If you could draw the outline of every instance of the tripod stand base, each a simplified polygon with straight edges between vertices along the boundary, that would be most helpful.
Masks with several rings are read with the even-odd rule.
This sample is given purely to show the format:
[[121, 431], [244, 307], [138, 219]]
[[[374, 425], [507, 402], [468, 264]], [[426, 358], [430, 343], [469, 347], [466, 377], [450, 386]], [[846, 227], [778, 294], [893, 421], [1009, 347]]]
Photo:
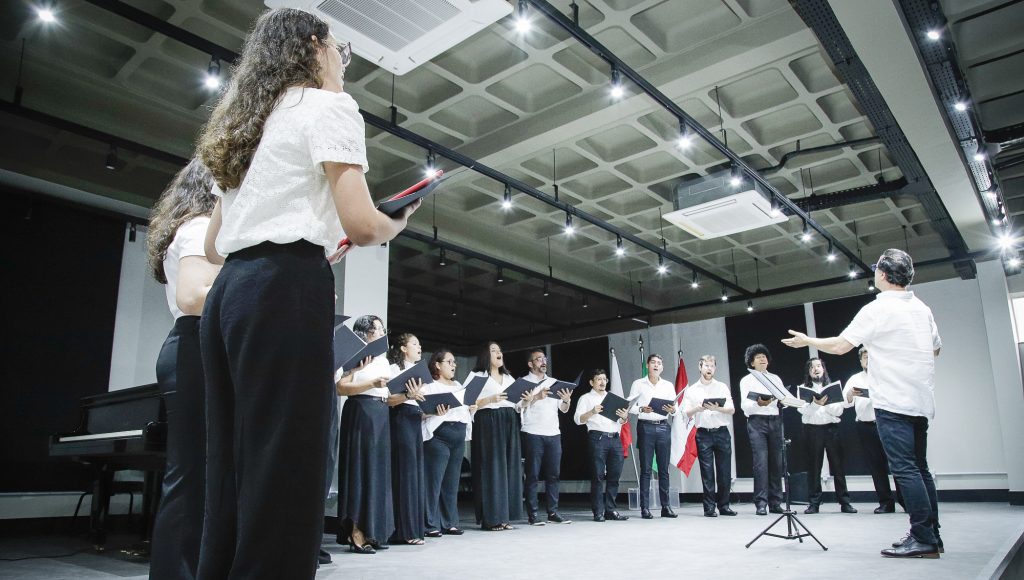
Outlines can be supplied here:
[[[787, 508], [779, 517], [749, 542], [745, 547], [748, 548], [763, 536], [769, 536], [789, 540], [797, 540], [803, 544], [803, 537], [810, 537], [825, 551], [829, 550], [810, 531], [797, 517], [794, 511]], [[770, 532], [770, 530], [784, 519], [786, 520], [786, 535]]]

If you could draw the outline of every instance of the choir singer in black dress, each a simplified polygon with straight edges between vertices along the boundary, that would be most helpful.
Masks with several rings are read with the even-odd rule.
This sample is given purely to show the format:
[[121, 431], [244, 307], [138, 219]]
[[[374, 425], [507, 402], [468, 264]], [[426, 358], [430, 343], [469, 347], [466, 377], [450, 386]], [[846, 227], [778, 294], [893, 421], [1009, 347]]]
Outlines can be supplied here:
[[[412, 385], [404, 392], [389, 396], [393, 511], [395, 520], [395, 530], [389, 542], [420, 545], [424, 543], [424, 525], [426, 516], [424, 502], [424, 467], [423, 440], [421, 431], [423, 414], [417, 401], [423, 398], [419, 393], [419, 385]], [[422, 357], [422, 349], [418, 338], [409, 332], [398, 335], [388, 355], [391, 366], [391, 377], [395, 376], [419, 362]]]

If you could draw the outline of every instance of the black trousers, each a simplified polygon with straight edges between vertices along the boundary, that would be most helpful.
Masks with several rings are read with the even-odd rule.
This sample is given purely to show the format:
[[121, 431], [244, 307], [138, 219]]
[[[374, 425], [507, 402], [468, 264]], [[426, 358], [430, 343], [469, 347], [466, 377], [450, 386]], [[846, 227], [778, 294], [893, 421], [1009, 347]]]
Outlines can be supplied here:
[[525, 455], [525, 490], [528, 513], [535, 514], [538, 510], [538, 502], [537, 485], [540, 474], [544, 475], [546, 508], [549, 514], [557, 512], [559, 499], [559, 486], [560, 464], [562, 452], [560, 435], [546, 436], [536, 435], [523, 432], [523, 443]]
[[424, 452], [422, 436], [422, 413], [418, 405], [399, 404], [390, 409], [390, 418], [392, 491], [395, 528], [391, 541], [400, 542], [424, 538], [426, 514], [425, 508], [424, 471]]
[[782, 418], [778, 415], [752, 415], [747, 418], [747, 430], [751, 445], [754, 486], [754, 502], [756, 507], [761, 508], [767, 506], [773, 507], [781, 505], [783, 499], [781, 483], [783, 443], [782, 436]]
[[821, 471], [825, 455], [827, 455], [829, 469], [834, 481], [837, 502], [841, 505], [847, 505], [851, 501], [848, 491], [843, 464], [843, 455], [839, 437], [839, 424], [832, 423], [825, 425], [803, 424], [805, 438], [807, 443], [808, 465], [808, 484], [809, 506], [820, 506], [822, 496], [821, 481]]
[[183, 316], [178, 318], [163, 344], [156, 365], [157, 380], [166, 405], [168, 429], [166, 470], [163, 481], [162, 494], [154, 525], [151, 554], [150, 579], [193, 579], [197, 572], [203, 523], [206, 459], [205, 391], [199, 336], [200, 318], [196, 316]]
[[656, 456], [658, 467], [659, 499], [663, 508], [669, 507], [670, 465], [671, 428], [667, 420], [657, 422], [638, 420], [638, 444], [641, 463], [640, 486], [640, 505], [642, 509], [649, 509], [650, 503], [650, 483], [653, 471], [652, 461]]
[[886, 456], [879, 437], [875, 421], [857, 421], [856, 426], [859, 438], [869, 469], [880, 506], [887, 507], [894, 507], [895, 499], [888, 475], [889, 474]]
[[459, 422], [445, 421], [435, 430], [432, 438], [424, 442], [426, 502], [426, 531], [434, 531], [458, 527], [459, 517], [457, 502], [462, 463], [465, 453], [466, 424]]
[[591, 462], [591, 490], [590, 494], [593, 514], [597, 516], [618, 510], [616, 500], [624, 459], [619, 435], [592, 430], [588, 432], [588, 446]]
[[321, 247], [303, 241], [287, 244], [265, 243], [230, 254], [207, 296], [201, 326], [202, 352], [206, 383], [208, 453], [205, 520], [198, 578], [216, 580], [231, 578], [313, 578], [322, 531], [324, 510], [324, 488], [330, 412], [334, 392], [332, 343], [334, 299], [333, 275]]
[[471, 464], [473, 479], [474, 505], [477, 522], [486, 529], [522, 518], [523, 491], [520, 441], [518, 421], [518, 415], [512, 407], [479, 410], [475, 415], [471, 448]]
[[720, 509], [729, 509], [731, 485], [731, 461], [732, 447], [731, 436], [726, 426], [711, 429], [698, 428], [696, 435], [696, 441], [703, 488], [703, 506], [705, 512], [713, 512], [716, 506]]
[[338, 543], [347, 543], [355, 525], [362, 532], [366, 540], [383, 544], [388, 541], [395, 529], [392, 489], [390, 432], [390, 414], [387, 404], [379, 397], [357, 395], [348, 397], [343, 406], [340, 427], [340, 441], [338, 471]]

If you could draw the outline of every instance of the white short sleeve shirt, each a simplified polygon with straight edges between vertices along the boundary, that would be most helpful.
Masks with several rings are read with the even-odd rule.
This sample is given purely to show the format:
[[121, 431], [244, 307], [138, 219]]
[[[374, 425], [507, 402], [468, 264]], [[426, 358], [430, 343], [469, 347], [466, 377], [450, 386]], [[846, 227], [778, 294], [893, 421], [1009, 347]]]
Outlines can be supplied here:
[[164, 273], [167, 280], [165, 287], [166, 297], [169, 309], [175, 320], [185, 314], [177, 307], [176, 296], [180, 259], [191, 256], [205, 256], [204, 246], [206, 233], [210, 218], [205, 216], [193, 218], [179, 227], [171, 243], [168, 247], [163, 262]]

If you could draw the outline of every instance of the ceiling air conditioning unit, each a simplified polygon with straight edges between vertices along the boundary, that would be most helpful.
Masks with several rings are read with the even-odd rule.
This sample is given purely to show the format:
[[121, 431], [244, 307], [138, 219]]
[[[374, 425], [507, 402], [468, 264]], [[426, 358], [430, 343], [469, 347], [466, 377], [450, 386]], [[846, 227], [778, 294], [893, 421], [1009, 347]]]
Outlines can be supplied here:
[[396, 75], [402, 75], [449, 49], [512, 12], [512, 5], [506, 0], [264, 0], [267, 6], [273, 8], [290, 7], [313, 13], [328, 23], [334, 36], [344, 42], [351, 42], [355, 54]]
[[732, 185], [732, 172], [727, 169], [703, 177], [697, 181], [681, 183], [675, 187], [675, 211], [664, 215], [664, 219], [700, 239], [711, 239], [787, 221], [787, 216], [783, 213], [772, 215], [769, 193], [763, 190], [760, 185], [748, 178], [741, 181], [739, 185]]

